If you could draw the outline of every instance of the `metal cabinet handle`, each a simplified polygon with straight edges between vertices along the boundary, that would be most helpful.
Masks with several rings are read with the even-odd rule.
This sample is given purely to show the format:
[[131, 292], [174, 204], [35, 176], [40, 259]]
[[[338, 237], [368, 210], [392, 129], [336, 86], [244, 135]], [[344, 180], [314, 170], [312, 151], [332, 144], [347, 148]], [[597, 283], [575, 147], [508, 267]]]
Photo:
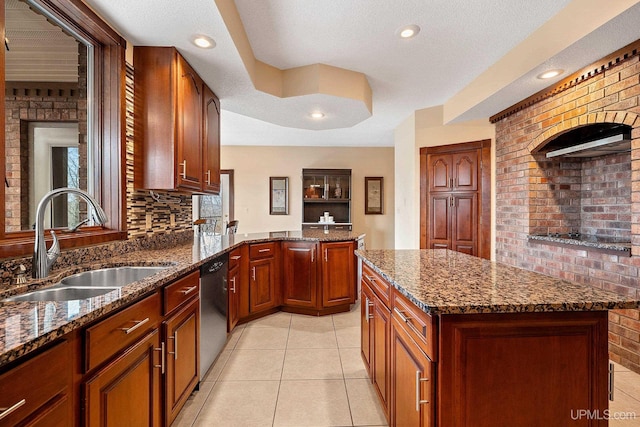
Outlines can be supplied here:
[[315, 261], [315, 247], [312, 247], [311, 254], [311, 263], [314, 263]]
[[180, 178], [186, 179], [186, 158], [184, 161], [179, 164], [182, 166], [183, 170], [179, 175], [182, 177]]
[[211, 185], [211, 170], [207, 170], [206, 175], [206, 183], [207, 185]]
[[450, 187], [453, 188], [453, 178], [450, 178]]
[[325, 248], [324, 253], [325, 262], [328, 262], [328, 250], [329, 249]]
[[411, 318], [411, 317], [406, 316], [405, 314], [396, 307], [394, 307], [394, 313], [395, 311], [397, 315], [398, 314], [404, 323], [409, 323]]
[[193, 287], [186, 288], [180, 291], [181, 293], [182, 291], [183, 295], [186, 295], [190, 293], [194, 290], [197, 289], [197, 286], [191, 286]]
[[178, 332], [176, 329], [173, 336], [168, 337], [168, 339], [172, 339], [174, 342], [174, 352], [171, 352], [167, 351], [168, 354], [172, 354], [174, 356], [174, 360], [177, 360], [178, 358]]
[[614, 401], [614, 374], [615, 370], [614, 369], [614, 365], [611, 363], [609, 363], [609, 376], [608, 393], [608, 397], [610, 401]]
[[367, 298], [369, 297], [365, 297], [365, 317], [367, 324], [369, 321], [370, 318], [371, 320], [374, 316], [370, 313], [370, 307], [372, 307], [375, 305]]
[[26, 399], [22, 399], [13, 405], [7, 408], [0, 408], [1, 413], [0, 414], [0, 420], [1, 420], [9, 415], [14, 412], [26, 403]]
[[234, 278], [230, 278], [232, 279], [230, 280], [233, 285], [233, 288], [232, 286], [231, 290], [235, 295], [236, 291], [236, 277], [232, 277]]
[[259, 249], [258, 251], [259, 253], [270, 252], [271, 249]]
[[161, 348], [154, 348], [154, 351], [159, 351], [161, 355], [161, 364], [159, 365], [154, 365], [155, 368], [161, 368], [161, 374], [165, 374], [165, 343], [161, 341]]
[[309, 226], [309, 229], [319, 229], [319, 227], [317, 226]]
[[235, 256], [231, 256], [230, 258], [235, 261], [241, 259], [241, 256], [237, 255]]
[[366, 276], [368, 280], [372, 282], [376, 282], [376, 278], [372, 276]]
[[420, 383], [429, 381], [429, 379], [427, 378], [420, 378], [421, 372], [419, 371], [420, 370], [416, 371], [416, 412], [419, 412], [420, 408], [420, 404], [427, 404], [430, 402], [427, 400], [421, 400], [420, 397]]
[[254, 282], [256, 279], [256, 270], [255, 266], [253, 267], [252, 268], [252, 278]]
[[146, 319], [138, 321], [139, 320], [134, 320], [135, 325], [129, 328], [120, 328], [118, 329], [124, 331], [125, 334], [129, 334], [131, 333], [146, 323], [151, 319], [147, 318]]

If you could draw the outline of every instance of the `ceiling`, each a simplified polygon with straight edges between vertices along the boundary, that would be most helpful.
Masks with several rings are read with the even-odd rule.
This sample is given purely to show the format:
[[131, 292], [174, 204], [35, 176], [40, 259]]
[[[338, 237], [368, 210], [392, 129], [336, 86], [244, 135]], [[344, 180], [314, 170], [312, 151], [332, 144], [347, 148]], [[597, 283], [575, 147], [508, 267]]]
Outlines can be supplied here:
[[[463, 0], [235, 0], [84, 0], [133, 45], [176, 46], [220, 98], [222, 107], [221, 136], [223, 145], [389, 146], [393, 146], [393, 130], [416, 110], [444, 104], [446, 121], [486, 120], [492, 115], [553, 83], [534, 78], [545, 68], [563, 68], [565, 76], [640, 38], [640, 4], [630, 0], [611, 0], [604, 9], [599, 0], [500, 0], [475, 1]], [[372, 112], [355, 112], [359, 105], [351, 99], [320, 91], [306, 95], [279, 96], [256, 89], [255, 76], [247, 65], [253, 60], [279, 70], [322, 64], [365, 76], [372, 94]], [[396, 30], [405, 24], [418, 24], [422, 31], [412, 39], [399, 39]], [[199, 49], [190, 42], [196, 34], [206, 34], [217, 42], [214, 49]], [[326, 113], [325, 122], [315, 122], [307, 115], [317, 109]], [[240, 31], [232, 26], [228, 8], [238, 12]]]

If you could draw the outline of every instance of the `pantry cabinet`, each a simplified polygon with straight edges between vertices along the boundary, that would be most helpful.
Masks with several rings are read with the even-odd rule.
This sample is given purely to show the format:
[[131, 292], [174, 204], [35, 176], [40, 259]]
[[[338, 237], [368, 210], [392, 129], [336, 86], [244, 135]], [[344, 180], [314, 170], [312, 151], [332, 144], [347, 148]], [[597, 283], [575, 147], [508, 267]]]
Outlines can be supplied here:
[[215, 193], [219, 192], [220, 173], [219, 152], [219, 115], [220, 107], [218, 99], [184, 58], [172, 47], [134, 47], [134, 81], [136, 96], [134, 115], [136, 124], [134, 153], [135, 167], [134, 183], [136, 187], [155, 190], [176, 190]]

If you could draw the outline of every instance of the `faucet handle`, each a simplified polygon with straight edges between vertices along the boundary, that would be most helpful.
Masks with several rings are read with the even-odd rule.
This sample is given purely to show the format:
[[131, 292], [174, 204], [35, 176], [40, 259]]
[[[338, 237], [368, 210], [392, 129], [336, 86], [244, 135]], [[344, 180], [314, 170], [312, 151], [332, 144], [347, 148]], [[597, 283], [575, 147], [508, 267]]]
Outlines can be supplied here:
[[54, 231], [50, 230], [53, 240], [53, 242], [50, 248], [47, 252], [47, 270], [51, 267], [57, 259], [61, 253], [60, 246], [58, 239]]

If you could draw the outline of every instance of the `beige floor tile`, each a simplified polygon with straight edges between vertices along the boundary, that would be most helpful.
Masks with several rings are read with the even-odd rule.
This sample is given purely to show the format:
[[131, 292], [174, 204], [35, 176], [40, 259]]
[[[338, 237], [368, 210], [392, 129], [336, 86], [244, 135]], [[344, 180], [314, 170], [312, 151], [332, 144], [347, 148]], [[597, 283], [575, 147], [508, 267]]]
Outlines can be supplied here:
[[285, 350], [252, 350], [236, 349], [231, 354], [217, 381], [257, 380], [280, 380], [282, 372]]
[[293, 329], [293, 326], [289, 332], [289, 336], [287, 344], [287, 349], [296, 348], [337, 348], [336, 334], [332, 327], [331, 330], [310, 331]]
[[224, 348], [224, 350], [233, 350], [235, 347], [245, 328], [243, 324], [241, 327], [237, 326], [232, 332], [230, 335]]
[[289, 333], [289, 328], [265, 327], [255, 328], [251, 327], [245, 329], [236, 346], [235, 349], [285, 349], [287, 344], [287, 340]]
[[[630, 396], [634, 396], [640, 403], [640, 376], [634, 372], [630, 371], [616, 371], [614, 377], [614, 382], [615, 388], [621, 390]], [[640, 412], [638, 415], [640, 416]]]
[[191, 427], [195, 421], [203, 406], [206, 400], [214, 386], [215, 382], [208, 382], [206, 383], [201, 383], [198, 391], [194, 391], [188, 399], [178, 416], [174, 421], [172, 425], [174, 427]]
[[298, 331], [305, 331], [322, 332], [331, 330], [332, 331], [334, 330], [333, 321], [331, 315], [323, 316], [313, 316], [299, 315], [293, 314], [291, 320], [291, 329]]
[[287, 349], [285, 355], [282, 380], [313, 379], [343, 379], [339, 353], [337, 348], [333, 349]]
[[272, 314], [250, 322], [246, 324], [246, 328], [266, 327], [289, 328], [291, 321], [291, 314], [284, 312], [279, 312]]
[[336, 329], [336, 335], [339, 348], [357, 347], [361, 347], [361, 330], [360, 326], [353, 326], [339, 329]]
[[378, 402], [378, 398], [371, 382], [366, 379], [349, 379], [345, 380], [353, 424], [355, 426], [386, 425], [386, 419], [383, 410]]
[[209, 382], [216, 381], [229, 358], [232, 352], [231, 350], [223, 350], [218, 357], [205, 376], [202, 382]]
[[273, 421], [279, 385], [279, 381], [232, 381], [218, 384], [212, 390], [194, 426], [228, 426], [257, 427], [261, 426], [270, 427]]
[[624, 392], [616, 389], [613, 402], [609, 402], [610, 418], [609, 423], [609, 427], [640, 427], [640, 402]]
[[346, 394], [344, 380], [300, 380], [298, 381], [281, 381], [274, 422], [274, 427], [291, 426], [297, 427], [310, 426], [348, 426], [352, 425]]
[[360, 347], [355, 347], [351, 348], [339, 348], [339, 352], [340, 356], [343, 374], [345, 379], [350, 378], [368, 378], [368, 374], [364, 363], [362, 359]]
[[616, 362], [611, 361], [611, 363], [613, 363], [615, 371], [618, 372], [626, 372], [631, 370], [622, 365]]
[[334, 326], [336, 330], [345, 327], [360, 326], [360, 318], [361, 314], [359, 310], [357, 311], [352, 311], [345, 313], [343, 313], [332, 315], [333, 319]]

